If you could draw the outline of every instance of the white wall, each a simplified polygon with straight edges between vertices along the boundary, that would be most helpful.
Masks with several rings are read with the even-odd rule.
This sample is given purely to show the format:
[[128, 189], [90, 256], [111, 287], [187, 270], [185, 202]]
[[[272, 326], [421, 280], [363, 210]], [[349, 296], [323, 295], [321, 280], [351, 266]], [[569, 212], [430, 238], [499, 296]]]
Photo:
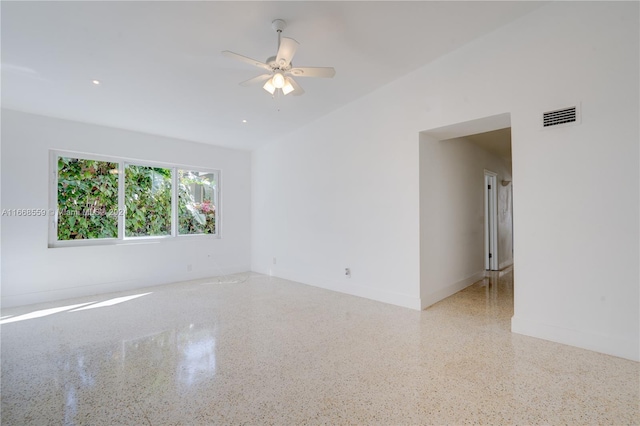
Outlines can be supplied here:
[[[640, 359], [639, 275], [638, 270], [639, 164], [639, 43], [638, 2], [554, 2], [328, 115], [253, 154], [253, 207], [252, 266], [254, 270], [405, 306], [420, 308], [419, 203], [419, 132], [489, 116], [511, 113], [514, 188], [515, 310], [512, 326], [514, 331], [633, 359]], [[571, 105], [582, 101], [582, 123], [577, 126], [545, 130], [539, 128], [542, 112]], [[351, 280], [342, 275], [344, 266], [353, 268]]]
[[[251, 157], [249, 152], [219, 148], [207, 145], [33, 115], [2, 109], [2, 194], [2, 209], [48, 209], [49, 179], [49, 149], [57, 149], [221, 169], [221, 239], [210, 238], [166, 241], [147, 244], [80, 247], [48, 248], [48, 225], [46, 217], [2, 217], [2, 294], [1, 300], [4, 307], [135, 288], [250, 270]], [[187, 264], [192, 264], [192, 272], [187, 272]]]
[[[252, 270], [293, 280], [414, 308], [419, 309], [418, 199], [414, 196], [418, 185], [418, 158], [412, 155], [416, 147], [406, 144], [396, 146], [388, 143], [394, 132], [392, 122], [375, 126], [365, 120], [382, 109], [391, 114], [397, 114], [391, 105], [373, 104], [360, 107], [346, 106], [347, 113], [336, 113], [312, 125], [307, 129], [254, 154], [253, 169], [253, 219]], [[345, 277], [343, 270], [348, 267], [352, 272], [351, 278]], [[277, 257], [277, 264], [273, 264], [272, 257]]]
[[[437, 140], [421, 134], [420, 149], [420, 209], [421, 303], [424, 308], [449, 296], [484, 277], [484, 171], [489, 170], [498, 174], [497, 181], [512, 179], [509, 165], [497, 156], [462, 138]], [[511, 205], [510, 198], [511, 186], [504, 187], [498, 183], [498, 248], [499, 262], [504, 265], [512, 264], [511, 245]]]

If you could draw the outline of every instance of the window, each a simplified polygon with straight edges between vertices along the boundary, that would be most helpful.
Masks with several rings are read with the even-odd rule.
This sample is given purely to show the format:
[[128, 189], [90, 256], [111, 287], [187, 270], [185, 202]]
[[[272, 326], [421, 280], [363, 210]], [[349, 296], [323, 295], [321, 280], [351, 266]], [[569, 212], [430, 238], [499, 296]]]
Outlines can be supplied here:
[[183, 235], [194, 234], [215, 234], [216, 228], [216, 207], [217, 203], [216, 196], [216, 181], [215, 174], [211, 172], [201, 172], [186, 170], [178, 170], [179, 188], [178, 202], [179, 206], [179, 234]]
[[118, 234], [118, 223], [117, 216], [109, 213], [116, 211], [118, 206], [118, 163], [66, 157], [57, 157], [57, 207], [58, 217], [57, 240], [116, 238]]
[[160, 236], [171, 235], [172, 169], [128, 164], [125, 167], [125, 237], [150, 236]]
[[219, 236], [219, 171], [158, 164], [68, 153], [52, 152], [53, 179], [50, 206], [55, 213], [51, 221], [50, 247], [74, 245], [119, 243], [144, 238], [192, 237], [200, 235]]

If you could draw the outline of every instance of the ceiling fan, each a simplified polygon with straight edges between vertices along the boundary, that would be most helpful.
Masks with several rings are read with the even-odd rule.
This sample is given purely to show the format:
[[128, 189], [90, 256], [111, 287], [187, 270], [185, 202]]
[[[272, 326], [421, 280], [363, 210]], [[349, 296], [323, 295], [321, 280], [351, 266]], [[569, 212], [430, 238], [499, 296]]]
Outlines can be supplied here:
[[273, 96], [277, 90], [281, 90], [284, 95], [291, 93], [295, 95], [301, 95], [305, 92], [297, 83], [293, 77], [311, 77], [332, 78], [335, 74], [335, 69], [331, 67], [293, 67], [292, 60], [299, 45], [297, 41], [291, 38], [281, 37], [282, 32], [286, 26], [286, 21], [279, 19], [272, 21], [272, 28], [277, 32], [278, 38], [278, 48], [276, 56], [269, 57], [264, 63], [260, 61], [229, 51], [223, 51], [222, 54], [226, 57], [244, 62], [267, 71], [268, 72], [240, 83], [243, 86], [248, 86], [253, 84], [265, 82], [263, 88]]

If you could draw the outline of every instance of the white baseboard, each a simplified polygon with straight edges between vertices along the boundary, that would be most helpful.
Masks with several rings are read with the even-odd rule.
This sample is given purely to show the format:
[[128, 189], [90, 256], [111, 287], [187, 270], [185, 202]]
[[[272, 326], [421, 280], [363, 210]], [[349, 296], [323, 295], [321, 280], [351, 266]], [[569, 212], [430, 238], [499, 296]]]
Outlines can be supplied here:
[[482, 270], [464, 279], [432, 293], [421, 299], [421, 309], [424, 309], [456, 293], [462, 290], [472, 284], [482, 279], [485, 275], [485, 271]]
[[229, 266], [231, 267], [216, 268], [215, 271], [205, 269], [201, 271], [195, 271], [191, 273], [172, 274], [162, 278], [154, 277], [137, 278], [129, 280], [115, 281], [86, 285], [54, 289], [28, 293], [9, 295], [3, 292], [0, 301], [0, 307], [5, 308], [23, 306], [40, 303], [52, 302], [80, 297], [106, 294], [116, 292], [141, 289], [148, 287], [168, 284], [178, 282], [189, 281], [216, 276], [244, 272], [249, 270], [248, 266]]
[[515, 333], [577, 347], [635, 361], [640, 361], [640, 343], [638, 339], [632, 340], [627, 340], [613, 336], [590, 333], [579, 330], [566, 328], [537, 322], [514, 316], [511, 321], [511, 331]]
[[369, 299], [376, 301], [412, 309], [416, 310], [420, 310], [420, 299], [403, 294], [386, 291], [377, 289], [355, 285], [351, 285], [347, 287], [341, 286], [339, 288], [335, 288], [326, 287], [327, 289], [338, 292]]
[[253, 272], [260, 273], [278, 278], [284, 279], [298, 283], [350, 295], [417, 310], [421, 310], [420, 303], [420, 299], [406, 294], [392, 292], [365, 286], [353, 281], [350, 283], [333, 283], [329, 281], [311, 281], [303, 277], [281, 270], [270, 269], [256, 270], [261, 268], [254, 268]]
[[513, 259], [511, 259], [506, 261], [505, 261], [499, 264], [498, 269], [501, 270], [502, 270], [508, 267], [513, 265]]

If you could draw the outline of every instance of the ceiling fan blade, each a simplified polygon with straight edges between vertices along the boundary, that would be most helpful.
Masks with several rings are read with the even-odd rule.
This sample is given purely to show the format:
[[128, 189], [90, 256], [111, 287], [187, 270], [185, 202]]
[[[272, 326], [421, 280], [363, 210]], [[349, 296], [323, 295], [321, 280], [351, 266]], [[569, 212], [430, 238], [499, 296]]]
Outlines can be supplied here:
[[286, 37], [282, 37], [280, 41], [280, 46], [277, 53], [276, 59], [276, 63], [281, 67], [290, 64], [292, 59], [296, 52], [299, 44], [296, 40]]
[[301, 88], [293, 78], [289, 77], [288, 80], [290, 82], [294, 89], [294, 91], [292, 92], [294, 96], [299, 96], [305, 93], [304, 89]]
[[259, 61], [239, 54], [229, 51], [223, 51], [222, 54], [223, 56], [243, 62], [247, 63], [254, 66], [265, 69], [265, 70], [272, 71], [271, 67], [265, 63]]
[[335, 73], [335, 69], [331, 67], [298, 67], [290, 69], [290, 73], [297, 77], [313, 77], [330, 78], [334, 77]]
[[257, 76], [248, 80], [238, 83], [242, 86], [250, 86], [250, 85], [263, 82], [267, 80], [271, 77], [271, 74], [263, 74], [258, 76]]

